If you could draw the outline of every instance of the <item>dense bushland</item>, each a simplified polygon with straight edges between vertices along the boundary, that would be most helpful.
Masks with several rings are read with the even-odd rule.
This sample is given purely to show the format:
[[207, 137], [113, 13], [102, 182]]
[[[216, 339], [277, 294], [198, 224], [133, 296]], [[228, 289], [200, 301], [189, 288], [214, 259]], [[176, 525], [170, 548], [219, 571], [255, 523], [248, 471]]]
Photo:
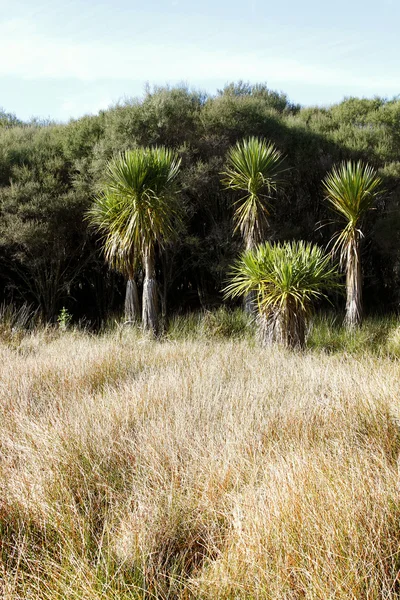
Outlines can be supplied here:
[[177, 239], [155, 257], [162, 313], [212, 307], [221, 304], [227, 269], [242, 248], [241, 236], [233, 234], [233, 203], [241, 193], [223, 189], [220, 175], [226, 168], [227, 150], [237, 141], [252, 135], [261, 136], [274, 143], [285, 158], [285, 182], [271, 208], [267, 238], [273, 241], [304, 239], [326, 245], [335, 231], [321, 182], [333, 165], [344, 159], [362, 159], [378, 170], [385, 192], [365, 223], [368, 238], [363, 242], [364, 297], [367, 311], [397, 309], [400, 289], [400, 260], [398, 237], [400, 221], [400, 100], [350, 98], [329, 108], [303, 108], [289, 102], [286, 95], [269, 90], [266, 85], [230, 84], [214, 97], [182, 87], [149, 89], [142, 99], [127, 101], [91, 117], [87, 116], [65, 125], [35, 122], [27, 124], [4, 112], [0, 113], [0, 299], [17, 303], [27, 302], [39, 310], [43, 319], [54, 321], [64, 305], [76, 319], [84, 318], [98, 325], [114, 312], [123, 310], [124, 278], [105, 267], [98, 236], [89, 231], [84, 217], [103, 181], [106, 162], [121, 151], [139, 146], [165, 145], [175, 150], [183, 163], [179, 177], [180, 199], [186, 218]]

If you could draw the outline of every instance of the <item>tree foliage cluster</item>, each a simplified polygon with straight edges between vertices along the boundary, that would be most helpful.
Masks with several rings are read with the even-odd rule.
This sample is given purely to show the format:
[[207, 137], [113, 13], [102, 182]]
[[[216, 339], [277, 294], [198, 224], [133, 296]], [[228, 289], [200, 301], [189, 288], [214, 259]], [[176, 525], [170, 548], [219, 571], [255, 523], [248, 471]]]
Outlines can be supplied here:
[[165, 146], [175, 151], [181, 162], [178, 199], [185, 217], [177, 238], [160, 249], [156, 246], [155, 264], [162, 308], [182, 312], [192, 308], [216, 306], [223, 301], [222, 292], [230, 266], [242, 248], [241, 235], [234, 233], [233, 216], [236, 202], [242, 194], [240, 190], [225, 189], [220, 174], [226, 172], [228, 150], [239, 140], [253, 136], [263, 137], [272, 142], [284, 158], [284, 185], [279, 187], [268, 217], [268, 238], [273, 242], [302, 239], [325, 247], [335, 231], [322, 182], [334, 165], [347, 160], [368, 162], [381, 176], [385, 193], [367, 217], [368, 238], [363, 241], [364, 297], [367, 310], [397, 310], [400, 293], [400, 100], [349, 98], [329, 108], [304, 107], [291, 103], [285, 94], [272, 91], [264, 84], [252, 85], [240, 82], [230, 84], [213, 96], [194, 91], [184, 86], [148, 89], [142, 98], [122, 102], [95, 116], [86, 116], [63, 125], [46, 122], [23, 123], [13, 115], [0, 111], [0, 301], [28, 302], [36, 306], [45, 320], [55, 320], [63, 305], [76, 317], [99, 322], [122, 307], [124, 292], [124, 277], [106, 266], [99, 236], [89, 228], [85, 215], [104, 184], [108, 161], [122, 152], [140, 147]]

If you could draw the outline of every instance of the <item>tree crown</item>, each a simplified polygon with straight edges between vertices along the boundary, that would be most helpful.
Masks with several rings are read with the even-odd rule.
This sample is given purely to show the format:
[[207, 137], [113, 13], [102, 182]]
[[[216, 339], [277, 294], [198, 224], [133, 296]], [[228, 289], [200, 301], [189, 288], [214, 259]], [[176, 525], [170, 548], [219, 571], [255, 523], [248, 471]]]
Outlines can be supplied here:
[[236, 230], [239, 229], [247, 245], [262, 241], [262, 236], [268, 224], [268, 219], [270, 212], [269, 198], [276, 192], [280, 182], [279, 177], [282, 170], [282, 156], [280, 152], [272, 143], [256, 137], [251, 137], [238, 143], [228, 151], [228, 166], [223, 175], [222, 183], [229, 189], [244, 191], [245, 195], [235, 202], [236, 209], [234, 215]]
[[381, 179], [372, 167], [364, 164], [360, 161], [356, 162], [349, 161], [333, 168], [323, 181], [326, 198], [332, 208], [346, 223], [344, 227], [335, 237], [334, 250], [339, 250], [342, 263], [349, 247], [354, 241], [356, 237], [363, 236], [360, 227], [362, 219], [371, 208], [380, 192]]
[[284, 310], [286, 305], [290, 304], [293, 308], [307, 313], [310, 309], [312, 301], [326, 296], [327, 291], [339, 287], [338, 272], [330, 257], [319, 247], [310, 243], [299, 241], [272, 244], [268, 242], [260, 245], [254, 249], [246, 251], [241, 255], [232, 268], [230, 281], [224, 290], [226, 298], [233, 298], [246, 295], [252, 292], [256, 292], [260, 311], [267, 315], [280, 310]]
[[172, 237], [175, 231], [175, 222], [179, 217], [179, 208], [175, 199], [174, 186], [180, 167], [180, 160], [172, 150], [162, 147], [140, 148], [124, 152], [108, 163], [103, 190], [98, 196], [88, 213], [89, 221], [103, 236], [105, 255], [108, 262], [119, 270], [124, 270], [128, 267], [133, 268], [136, 258], [152, 248], [156, 242], [161, 243]]

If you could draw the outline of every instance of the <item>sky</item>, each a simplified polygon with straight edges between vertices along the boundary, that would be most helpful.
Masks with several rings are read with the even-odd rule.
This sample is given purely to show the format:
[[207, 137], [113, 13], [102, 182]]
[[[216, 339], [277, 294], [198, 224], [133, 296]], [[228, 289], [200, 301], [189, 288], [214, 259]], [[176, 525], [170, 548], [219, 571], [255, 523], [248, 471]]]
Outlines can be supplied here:
[[186, 84], [191, 88], [214, 93], [228, 82], [241, 80], [266, 83], [272, 89], [285, 92], [291, 101], [305, 105], [329, 105], [349, 96], [372, 97], [377, 95], [390, 98], [400, 94], [400, 37], [397, 32], [400, 21], [400, 0], [281, 0], [198, 0], [53, 0], [0, 0], [0, 107], [24, 120], [34, 117], [62, 121], [97, 112], [124, 99], [142, 96], [146, 85]]

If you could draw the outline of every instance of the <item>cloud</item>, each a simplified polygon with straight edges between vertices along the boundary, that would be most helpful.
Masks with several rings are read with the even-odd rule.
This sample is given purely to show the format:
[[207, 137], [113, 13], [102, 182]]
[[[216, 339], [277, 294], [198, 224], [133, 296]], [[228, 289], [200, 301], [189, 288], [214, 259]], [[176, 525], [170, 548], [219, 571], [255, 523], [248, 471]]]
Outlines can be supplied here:
[[27, 79], [62, 79], [71, 78], [85, 82], [93, 82], [103, 80], [127, 80], [163, 82], [177, 80], [187, 80], [194, 83], [201, 80], [266, 80], [271, 84], [297, 83], [324, 86], [337, 86], [377, 91], [400, 88], [400, 76], [386, 78], [344, 68], [286, 58], [274, 54], [272, 48], [268, 53], [253, 51], [243, 52], [207, 49], [194, 45], [162, 44], [156, 40], [152, 43], [118, 42], [76, 42], [41, 34], [30, 21], [14, 19], [0, 23], [0, 54], [7, 59], [0, 62], [0, 76], [16, 76]]

